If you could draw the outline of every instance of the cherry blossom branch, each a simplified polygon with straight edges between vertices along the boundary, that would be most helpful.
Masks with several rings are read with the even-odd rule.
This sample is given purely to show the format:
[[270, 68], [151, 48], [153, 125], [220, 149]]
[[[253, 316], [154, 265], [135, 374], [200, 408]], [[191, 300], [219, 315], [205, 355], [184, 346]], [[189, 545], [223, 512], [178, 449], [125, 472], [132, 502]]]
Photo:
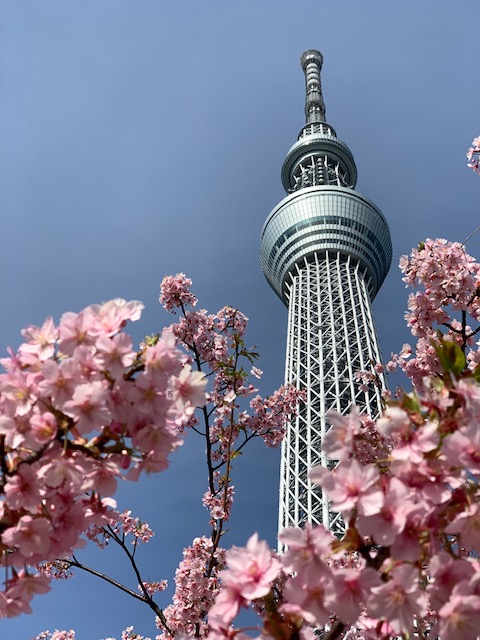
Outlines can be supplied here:
[[106, 528], [109, 534], [112, 538], [121, 548], [127, 556], [134, 572], [140, 589], [142, 590], [145, 603], [153, 610], [160, 619], [166, 630], [169, 631], [169, 629], [164, 615], [162, 609], [160, 609], [148, 592], [145, 585], [134, 557], [137, 546], [137, 540], [135, 540], [134, 551], [132, 554], [125, 543], [125, 536], [123, 533], [121, 539], [115, 530], [109, 525]]
[[463, 245], [461, 246], [465, 246], [469, 239], [471, 239], [474, 235], [480, 231], [480, 226], [479, 226], [472, 232], [467, 236], [461, 244]]
[[336, 620], [332, 625], [330, 629], [322, 639], [323, 640], [336, 640], [341, 637], [342, 633], [347, 629], [347, 625], [340, 621], [341, 620]]
[[[208, 479], [210, 490], [213, 494], [215, 488], [214, 485], [214, 474], [210, 464], [212, 448], [210, 438], [210, 417], [214, 411], [214, 406], [210, 412], [207, 409], [207, 404], [201, 408], [201, 413], [203, 417], [205, 429], [205, 434], [199, 434], [205, 436], [206, 448], [206, 453], [208, 473]], [[198, 371], [203, 373], [201, 357], [195, 344], [191, 344], [184, 342], [185, 346], [193, 353], [195, 363]], [[187, 319], [187, 311], [184, 302], [180, 300], [180, 308], [185, 319]]]
[[169, 630], [163, 611], [155, 602], [147, 590], [134, 557], [137, 546], [137, 540], [135, 540], [134, 551], [132, 554], [125, 543], [125, 535], [119, 536], [115, 530], [109, 525], [103, 528], [106, 534], [123, 550], [127, 557], [135, 574], [140, 590], [141, 588], [142, 594], [136, 592], [105, 574], [82, 563], [74, 555], [70, 558], [61, 561], [70, 567], [74, 567], [98, 577], [135, 598], [145, 603], [159, 618], [167, 631]]
[[128, 587], [124, 585], [107, 575], [82, 563], [73, 555], [71, 558], [61, 560], [61, 562], [68, 566], [68, 568], [74, 567], [80, 569], [105, 581], [138, 600], [145, 602], [145, 599], [143, 595], [137, 593]]

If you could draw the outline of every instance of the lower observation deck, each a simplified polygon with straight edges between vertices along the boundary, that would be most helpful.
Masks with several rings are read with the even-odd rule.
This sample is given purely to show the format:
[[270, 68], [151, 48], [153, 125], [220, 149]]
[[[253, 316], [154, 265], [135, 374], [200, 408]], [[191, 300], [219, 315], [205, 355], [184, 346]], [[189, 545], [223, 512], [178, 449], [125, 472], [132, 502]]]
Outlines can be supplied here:
[[374, 298], [388, 272], [392, 256], [392, 246], [388, 225], [381, 211], [369, 200], [353, 189], [335, 186], [316, 186], [303, 189], [284, 198], [271, 213], [266, 221], [262, 232], [260, 252], [261, 265], [269, 283], [282, 300], [287, 304], [287, 286], [290, 281], [289, 275], [295, 273], [295, 264], [303, 264], [310, 256], [323, 254], [329, 251], [338, 252], [358, 263], [366, 270], [370, 298]]

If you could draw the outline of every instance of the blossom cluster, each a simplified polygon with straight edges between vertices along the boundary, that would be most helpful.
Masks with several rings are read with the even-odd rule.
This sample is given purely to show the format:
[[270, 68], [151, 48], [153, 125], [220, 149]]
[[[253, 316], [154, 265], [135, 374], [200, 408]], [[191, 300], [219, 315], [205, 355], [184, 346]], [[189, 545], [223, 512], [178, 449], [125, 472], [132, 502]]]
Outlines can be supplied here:
[[[407, 286], [417, 288], [416, 292], [409, 295], [406, 319], [412, 333], [418, 340], [413, 347], [407, 344], [403, 346], [400, 354], [394, 355], [386, 367], [391, 371], [399, 366], [410, 379], [417, 390], [422, 391], [426, 381], [436, 375], [442, 375], [442, 365], [435, 346], [439, 339], [457, 344], [467, 356], [469, 367], [473, 371], [480, 362], [480, 342], [475, 340], [480, 320], [480, 265], [466, 251], [463, 245], [457, 242], [449, 242], [443, 239], [428, 239], [411, 252], [411, 256], [403, 256], [400, 261], [400, 267], [404, 275], [403, 279]], [[474, 329], [471, 325], [478, 325]]]
[[76, 636], [75, 631], [71, 630], [67, 631], [63, 630], [62, 631], [56, 630], [53, 632], [46, 630], [37, 635], [34, 640], [75, 640]]
[[[41, 327], [29, 326], [23, 332], [24, 343], [2, 363], [6, 372], [0, 375], [0, 435], [2, 450], [0, 473], [0, 558], [7, 571], [4, 593], [0, 593], [0, 618], [30, 611], [29, 601], [34, 594], [48, 591], [50, 578], [70, 578], [73, 568], [85, 568], [72, 552], [89, 540], [104, 548], [112, 541], [119, 544], [133, 566], [141, 599], [158, 615], [159, 625], [168, 635], [206, 628], [206, 615], [217, 592], [224, 551], [218, 546], [233, 503], [232, 461], [253, 437], [262, 437], [270, 447], [280, 443], [289, 415], [293, 414], [301, 394], [287, 386], [263, 401], [249, 378], [260, 379], [262, 372], [252, 364], [258, 355], [243, 343], [248, 319], [235, 308], [225, 307], [215, 314], [193, 310], [197, 300], [190, 290], [191, 282], [183, 273], [163, 279], [160, 300], [169, 311], [179, 312], [180, 320], [161, 333], [147, 337], [138, 350], [133, 349], [131, 338], [124, 331], [127, 322], [139, 319], [143, 304], [116, 300], [62, 316], [57, 327], [49, 317]], [[143, 581], [135, 561], [136, 544], [150, 540], [153, 531], [129, 512], [117, 513], [113, 499], [119, 479], [136, 480], [141, 473], [162, 471], [168, 467], [168, 455], [178, 447], [187, 431], [195, 431], [206, 439], [208, 486], [203, 502], [210, 512], [211, 535], [194, 540], [177, 570], [173, 603], [163, 614], [152, 597], [167, 587], [166, 580]], [[51, 638], [72, 637], [73, 631], [54, 631]], [[211, 390], [205, 394], [207, 375], [212, 376]], [[124, 590], [133, 594], [135, 589], [123, 585]], [[127, 628], [125, 637], [137, 637]], [[194, 408], [203, 406], [198, 419]], [[135, 547], [128, 551], [127, 537]]]
[[[171, 333], [165, 332], [153, 343], [134, 352], [131, 339], [124, 331], [127, 321], [137, 321], [144, 306], [140, 303], [117, 299], [100, 305], [92, 305], [80, 312], [64, 314], [57, 327], [49, 317], [41, 327], [27, 326], [22, 333], [24, 340], [17, 352], [2, 360], [5, 372], [0, 375], [0, 443], [2, 453], [0, 471], [0, 561], [10, 574], [0, 597], [0, 618], [30, 611], [29, 601], [34, 593], [43, 593], [48, 590], [49, 575], [35, 573], [33, 566], [43, 562], [53, 563], [83, 545], [82, 533], [91, 527], [103, 527], [111, 522], [118, 479], [137, 479], [141, 473], [163, 471], [168, 465], [168, 456], [181, 442], [177, 426], [190, 419], [195, 407], [205, 403], [205, 377], [186, 365]], [[142, 536], [151, 535], [144, 529]]]
[[[321, 445], [328, 457], [339, 461], [335, 468], [314, 467], [309, 478], [328, 497], [333, 511], [340, 513], [345, 524], [345, 535], [340, 541], [322, 526], [285, 529], [278, 538], [286, 550], [279, 557], [253, 536], [245, 548], [226, 553], [226, 568], [220, 574], [223, 584], [209, 615], [211, 639], [230, 638], [238, 632], [232, 626], [241, 608], [252, 606], [260, 614], [262, 633], [276, 638], [310, 637], [314, 629], [323, 629], [323, 638], [347, 638], [351, 640], [384, 640], [402, 637], [437, 638], [444, 640], [478, 640], [480, 625], [480, 564], [478, 557], [480, 542], [480, 433], [480, 358], [475, 336], [480, 330], [480, 267], [461, 245], [440, 240], [428, 240], [401, 261], [405, 283], [420, 290], [410, 296], [407, 320], [417, 342], [414, 348], [405, 345], [386, 367], [391, 370], [399, 365], [412, 379], [415, 391], [388, 402], [383, 415], [375, 422], [352, 407], [348, 415], [329, 414], [331, 428]], [[378, 369], [357, 376], [363, 385], [375, 383]]]
[[480, 136], [477, 136], [473, 141], [471, 146], [468, 150], [466, 155], [469, 162], [468, 162], [467, 166], [475, 172], [480, 174]]
[[[234, 495], [230, 474], [233, 459], [253, 437], [261, 437], [268, 446], [277, 446], [283, 438], [287, 421], [295, 412], [302, 393], [291, 386], [283, 386], [267, 398], [261, 398], [250, 378], [260, 379], [262, 371], [252, 365], [258, 354], [245, 346], [244, 338], [248, 320], [239, 310], [226, 306], [214, 315], [202, 310], [194, 310], [197, 299], [190, 291], [191, 281], [182, 274], [165, 277], [161, 284], [160, 302], [169, 310], [182, 312], [179, 321], [168, 328], [185, 351], [188, 362], [208, 375], [213, 375], [213, 389], [207, 395], [207, 405], [204, 416], [204, 435], [207, 446], [207, 465], [209, 469], [209, 487], [202, 502], [210, 511], [212, 527], [218, 521], [226, 522], [229, 518]], [[194, 420], [187, 425], [199, 431], [198, 421]], [[241, 362], [246, 361], [249, 365], [249, 373]], [[222, 468], [226, 468], [226, 473], [219, 473]]]
[[[252, 364], [257, 354], [244, 346], [246, 318], [230, 306], [213, 315], [190, 308], [197, 302], [183, 273], [165, 280], [161, 296], [165, 306], [181, 317], [160, 336], [151, 337], [122, 372], [122, 386], [132, 389], [149, 370], [169, 407], [153, 403], [165, 426], [174, 425], [171, 450], [178, 444], [179, 434], [194, 431], [205, 439], [209, 486], [203, 500], [210, 513], [211, 536], [197, 537], [185, 551], [175, 576], [173, 603], [158, 614], [159, 639], [195, 637], [213, 640], [246, 639], [234, 625], [242, 609], [252, 607], [259, 615], [258, 633], [269, 638], [313, 640], [315, 630], [323, 629], [324, 640], [390, 640], [401, 637], [450, 640], [477, 640], [480, 627], [480, 563], [478, 559], [480, 520], [480, 433], [480, 372], [475, 323], [480, 323], [480, 267], [459, 244], [429, 239], [401, 261], [406, 283], [420, 289], [410, 296], [407, 320], [418, 345], [406, 345], [386, 368], [402, 367], [414, 382], [414, 391], [389, 401], [383, 415], [375, 421], [352, 408], [348, 414], [330, 413], [331, 428], [321, 445], [329, 458], [339, 461], [335, 468], [314, 467], [309, 480], [328, 496], [332, 510], [340, 514], [346, 528], [342, 540], [320, 525], [285, 529], [279, 536], [285, 552], [276, 554], [254, 534], [244, 548], [222, 549], [220, 543], [233, 503], [232, 469], [238, 454], [253, 437], [262, 437], [267, 445], [276, 446], [282, 438], [286, 422], [303, 395], [289, 386], [263, 400], [250, 379], [262, 375]], [[117, 427], [117, 413], [97, 437], [77, 425], [83, 418], [56, 401], [52, 392], [40, 405], [62, 423], [52, 444], [65, 448], [62, 459], [77, 461], [89, 447], [95, 447], [94, 459], [118, 464], [119, 470], [113, 477], [136, 475], [146, 456], [127, 418]], [[31, 448], [31, 416], [22, 413], [25, 399], [19, 393], [17, 400], [7, 395], [13, 420], [21, 422], [14, 409], [27, 416], [18, 450], [10, 443], [6, 486], [23, 468], [37, 468], [49, 446]], [[88, 520], [92, 533], [109, 527], [133, 535], [135, 540], [148, 539], [151, 531], [129, 513], [113, 516], [108, 504]], [[114, 491], [108, 477], [99, 483], [112, 489], [109, 493], [97, 494], [96, 483], [84, 486], [75, 501], [91, 500], [100, 505]], [[127, 398], [132, 423], [143, 414], [141, 396], [122, 394], [116, 401]], [[35, 383], [44, 366], [22, 363], [19, 370], [33, 376], [33, 410], [38, 406]], [[194, 405], [203, 403], [203, 371], [212, 379], [200, 417], [194, 416]], [[57, 346], [49, 357], [60, 366], [74, 357]], [[43, 589], [42, 576], [28, 575], [28, 592]], [[112, 372], [98, 380], [111, 390], [120, 382]], [[21, 509], [5, 490], [4, 513]], [[166, 586], [164, 581], [141, 584], [150, 595]], [[363, 384], [374, 384], [378, 370], [359, 376]], [[5, 599], [15, 586], [22, 569], [8, 583]], [[13, 560], [22, 555], [22, 547], [9, 547]], [[44, 539], [42, 534], [28, 538], [31, 545]], [[142, 637], [127, 628], [125, 638]], [[68, 482], [61, 490], [62, 499], [68, 498]], [[44, 512], [33, 512], [32, 519], [41, 520]], [[28, 511], [29, 488], [22, 503]], [[48, 508], [49, 492], [40, 495]], [[152, 412], [151, 392], [145, 401]], [[22, 565], [43, 555], [40, 551]], [[115, 411], [109, 401], [105, 410]]]
[[[200, 537], [194, 540], [191, 546], [183, 549], [183, 558], [175, 574], [175, 582], [176, 588], [172, 603], [164, 611], [165, 619], [169, 630], [168, 634], [158, 636], [159, 640], [181, 633], [192, 637], [205, 635], [208, 628], [206, 624], [205, 616], [210, 609], [220, 588], [216, 573], [224, 566], [225, 551], [214, 544], [210, 538]], [[161, 628], [165, 627], [161, 620], [157, 619], [157, 625]]]
[[[138, 518], [131, 515], [131, 511], [127, 510], [121, 513], [113, 509], [110, 514], [110, 519], [108, 523], [103, 523], [103, 526], [94, 525], [89, 527], [84, 533], [86, 538], [102, 549], [108, 545], [112, 537], [120, 536], [124, 540], [126, 536], [131, 536], [131, 544], [135, 545], [140, 542], [145, 543], [150, 541], [154, 534], [149, 525]], [[57, 560], [56, 566], [61, 566], [62, 562]], [[46, 564], [43, 563], [42, 570]]]
[[[329, 498], [332, 510], [341, 513], [347, 528], [343, 540], [338, 540], [322, 526], [286, 529], [279, 535], [286, 552], [277, 557], [253, 536], [245, 549], [226, 552], [226, 568], [220, 575], [224, 584], [210, 613], [210, 625], [226, 639], [231, 632], [230, 626], [240, 609], [255, 600], [264, 600], [264, 629], [289, 628], [291, 634], [306, 625], [315, 628], [350, 629], [348, 637], [366, 640], [406, 637], [440, 637], [444, 640], [477, 640], [480, 623], [480, 564], [478, 557], [480, 518], [480, 436], [476, 426], [480, 420], [480, 384], [466, 376], [451, 386], [430, 392], [421, 397], [405, 396], [402, 402], [389, 406], [376, 424], [377, 431], [392, 442], [387, 459], [364, 463], [355, 458], [355, 440], [363, 437], [357, 428], [351, 437], [345, 436], [358, 421], [358, 413], [351, 416], [335, 415], [327, 446], [331, 452], [335, 441], [340, 462], [333, 471], [320, 466], [311, 469], [310, 478]], [[276, 599], [276, 607], [266, 606], [274, 594], [272, 582], [281, 571], [286, 575], [281, 597]]]
[[204, 310], [196, 310], [196, 297], [190, 292], [191, 281], [182, 274], [165, 278], [162, 282], [160, 300], [167, 310], [179, 313], [180, 319], [168, 328], [186, 355], [186, 361], [212, 378], [212, 388], [207, 395], [207, 403], [201, 421], [194, 418], [184, 425], [205, 437], [208, 474], [208, 488], [203, 498], [203, 504], [210, 512], [211, 537], [197, 538], [186, 551], [175, 577], [175, 591], [172, 604], [165, 609], [165, 621], [159, 620], [159, 625], [168, 636], [180, 633], [201, 635], [207, 633], [206, 616], [219, 587], [219, 572], [223, 563], [223, 551], [219, 546], [224, 524], [229, 520], [233, 502], [232, 468], [235, 458], [251, 439], [260, 437], [269, 446], [277, 446], [283, 438], [288, 418], [294, 415], [302, 393], [290, 386], [283, 386], [266, 399], [259, 396], [252, 380], [261, 378], [262, 371], [253, 365], [258, 353], [246, 347], [244, 340], [248, 319], [238, 310], [228, 306], [211, 315]]
[[[74, 630], [67, 631], [60, 631], [56, 630], [53, 632], [47, 631], [42, 632], [36, 636], [34, 640], [76, 640], [76, 635]], [[130, 626], [122, 631], [121, 640], [152, 640], [145, 636], [138, 634], [133, 630], [133, 626]], [[116, 640], [110, 637], [103, 640]]]

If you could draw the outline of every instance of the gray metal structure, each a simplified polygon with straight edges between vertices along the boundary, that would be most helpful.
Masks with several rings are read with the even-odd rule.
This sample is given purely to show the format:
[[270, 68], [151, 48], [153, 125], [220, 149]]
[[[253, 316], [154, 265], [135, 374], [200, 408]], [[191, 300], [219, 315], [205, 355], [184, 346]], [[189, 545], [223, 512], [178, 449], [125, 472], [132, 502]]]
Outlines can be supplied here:
[[321, 443], [329, 428], [328, 411], [334, 409], [345, 414], [354, 403], [374, 418], [381, 411], [381, 393], [376, 385], [363, 392], [354, 379], [355, 370], [368, 369], [381, 358], [370, 304], [387, 274], [391, 262], [392, 248], [388, 225], [379, 208], [355, 190], [357, 172], [353, 156], [347, 145], [337, 138], [335, 131], [325, 120], [325, 111], [320, 82], [322, 55], [317, 50], [308, 50], [300, 57], [306, 80], [305, 125], [288, 153], [282, 168], [282, 182], [288, 194], [273, 210], [266, 220], [261, 237], [260, 260], [265, 276], [276, 293], [288, 307], [288, 326], [285, 381], [305, 390], [306, 398], [296, 419], [289, 424], [282, 449], [280, 489], [279, 528], [302, 525], [306, 522], [321, 523], [340, 537], [345, 528], [339, 515], [331, 511], [327, 499], [308, 481], [308, 471], [315, 465], [331, 466], [336, 463], [321, 452]]

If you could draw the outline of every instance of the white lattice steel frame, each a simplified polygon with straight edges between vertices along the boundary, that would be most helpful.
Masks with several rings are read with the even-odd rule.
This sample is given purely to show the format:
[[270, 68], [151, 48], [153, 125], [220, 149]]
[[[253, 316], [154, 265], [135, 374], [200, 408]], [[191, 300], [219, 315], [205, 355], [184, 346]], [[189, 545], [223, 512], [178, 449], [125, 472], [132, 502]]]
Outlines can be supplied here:
[[321, 450], [321, 443], [329, 428], [327, 413], [332, 409], [345, 414], [354, 403], [373, 417], [377, 417], [381, 408], [381, 393], [374, 385], [363, 393], [354, 379], [354, 371], [371, 368], [371, 363], [381, 361], [371, 309], [365, 270], [349, 256], [336, 252], [328, 252], [321, 256], [315, 254], [296, 267], [296, 273], [292, 275], [288, 293], [289, 309], [286, 363], [286, 381], [306, 391], [306, 398], [295, 421], [289, 425], [282, 449], [280, 490], [279, 528], [290, 526], [301, 526], [307, 521], [317, 524], [322, 523], [339, 537], [343, 532], [343, 523], [340, 517], [329, 509], [328, 500], [308, 481], [308, 472], [314, 465], [332, 466], [336, 461], [329, 460]]
[[387, 274], [391, 262], [392, 248], [388, 225], [381, 211], [370, 201], [355, 190], [357, 172], [353, 156], [347, 145], [337, 138], [335, 131], [325, 120], [325, 111], [320, 82], [320, 74], [323, 58], [317, 50], [308, 50], [302, 56], [301, 61], [306, 80], [305, 125], [287, 155], [282, 168], [282, 182], [288, 194], [272, 211], [265, 222], [261, 237], [260, 260], [267, 280], [289, 310], [286, 361], [286, 381], [305, 391], [306, 398], [295, 421], [289, 425], [282, 452], [280, 492], [279, 527], [301, 526], [306, 522], [321, 523], [339, 537], [344, 529], [340, 516], [332, 512], [320, 491], [309, 483], [308, 472], [315, 465], [333, 466], [336, 461], [327, 459], [321, 450], [321, 443], [329, 428], [327, 415], [330, 408], [346, 414], [354, 403], [373, 418], [377, 417], [381, 408], [380, 390], [373, 386], [364, 392], [354, 378], [355, 371], [369, 369], [381, 359], [370, 305]]

